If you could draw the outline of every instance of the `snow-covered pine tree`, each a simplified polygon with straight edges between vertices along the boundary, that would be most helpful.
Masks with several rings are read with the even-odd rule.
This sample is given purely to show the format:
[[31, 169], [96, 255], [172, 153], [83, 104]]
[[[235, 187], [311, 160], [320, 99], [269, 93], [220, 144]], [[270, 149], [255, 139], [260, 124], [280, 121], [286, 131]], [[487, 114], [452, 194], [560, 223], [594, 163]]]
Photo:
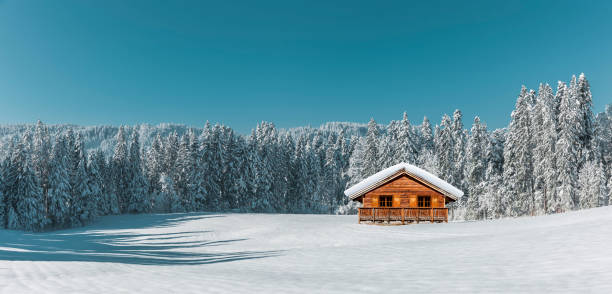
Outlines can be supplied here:
[[[377, 149], [379, 153], [379, 159], [378, 163], [381, 168], [389, 167], [397, 163], [402, 162], [398, 158], [398, 156], [403, 156], [404, 152], [397, 145], [397, 141], [394, 140], [392, 135], [384, 134], [379, 137], [379, 145]], [[400, 154], [396, 156], [396, 153]]]
[[576, 101], [572, 99], [564, 83], [559, 82], [557, 93], [561, 99], [558, 120], [558, 129], [559, 131], [555, 148], [556, 162], [558, 174], [557, 191], [557, 199], [554, 206], [555, 211], [562, 212], [574, 209], [579, 204], [576, 193], [577, 191], [578, 166], [579, 162], [577, 146], [580, 146], [578, 131], [579, 122], [577, 105]]
[[434, 143], [435, 155], [438, 166], [437, 165], [438, 176], [442, 179], [454, 185], [458, 184], [454, 182], [454, 178], [453, 174], [455, 166], [455, 144], [451, 124], [451, 120], [449, 116], [445, 114], [442, 118], [440, 126], [436, 126], [436, 131], [434, 134]]
[[602, 166], [594, 161], [589, 161], [584, 164], [579, 173], [578, 181], [579, 187], [580, 208], [591, 208], [603, 205], [607, 197], [607, 191], [605, 173]]
[[343, 187], [339, 188], [340, 184], [341, 172], [339, 164], [341, 151], [338, 144], [336, 146], [336, 138], [330, 135], [328, 138], [325, 159], [325, 164], [323, 170], [324, 175], [322, 184], [325, 189], [323, 196], [327, 212], [328, 213], [332, 213], [335, 211], [338, 204], [338, 195], [341, 191]]
[[296, 185], [291, 199], [294, 200], [293, 212], [305, 212], [307, 203], [304, 198], [308, 193], [309, 185], [307, 158], [307, 136], [303, 134], [298, 136], [295, 148], [292, 165], [292, 175], [296, 180]]
[[156, 202], [158, 210], [165, 212], [179, 212], [184, 211], [179, 197], [177, 194], [173, 184], [172, 178], [164, 173], [162, 173], [160, 177], [161, 187], [161, 192]]
[[433, 138], [434, 138], [431, 125], [427, 117], [425, 116], [422, 123], [420, 127], [421, 137], [420, 151], [422, 152], [425, 150], [433, 151], [434, 147], [434, 145]]
[[503, 197], [505, 188], [503, 184], [504, 147], [505, 143], [505, 129], [497, 129], [490, 134], [487, 147], [485, 151], [485, 157], [487, 162], [487, 166], [485, 174], [486, 184], [486, 190], [484, 195], [483, 204], [486, 209], [484, 211], [487, 219], [502, 217], [505, 214], [506, 208], [503, 203], [502, 198]]
[[397, 140], [397, 147], [399, 152], [396, 156], [394, 163], [405, 162], [414, 164], [418, 155], [416, 136], [412, 131], [412, 127], [407, 117], [407, 113], [404, 112], [402, 120], [399, 124], [399, 130]]
[[378, 148], [379, 144], [379, 132], [378, 125], [372, 117], [368, 124], [368, 129], [365, 140], [365, 146], [363, 156], [363, 168], [361, 178], [365, 178], [376, 173], [381, 169], [379, 156], [380, 156]]
[[[93, 206], [93, 217], [97, 216], [104, 215], [108, 214], [109, 209], [106, 208], [107, 204], [104, 197], [103, 190], [103, 178], [102, 171], [104, 168], [101, 164], [100, 160], [97, 158], [99, 150], [88, 152], [87, 169], [87, 178], [88, 182], [87, 184], [90, 192], [91, 202]], [[104, 160], [103, 153], [102, 155], [102, 161]]]
[[173, 189], [176, 189], [176, 186], [178, 174], [177, 170], [178, 168], [177, 162], [179, 145], [179, 140], [177, 132], [173, 131], [167, 136], [166, 141], [163, 145], [164, 147], [164, 170], [167, 176], [170, 176], [172, 179], [172, 183]]
[[191, 179], [189, 185], [189, 190], [192, 194], [193, 200], [193, 209], [197, 211], [201, 211], [204, 207], [206, 199], [206, 192], [202, 183], [205, 179], [205, 175], [202, 171], [201, 165], [202, 161], [200, 154], [200, 143], [194, 131], [190, 129], [188, 133], [189, 145], [190, 153], [192, 157], [192, 165]]
[[512, 113], [512, 119], [508, 131], [504, 148], [504, 156], [503, 179], [506, 186], [506, 194], [503, 203], [508, 209], [507, 214], [511, 216], [521, 216], [534, 212], [532, 156], [532, 149], [530, 122], [530, 110], [533, 92], [528, 90], [523, 86], [517, 100], [515, 109]]
[[33, 142], [32, 159], [32, 167], [36, 176], [39, 180], [43, 194], [42, 196], [46, 215], [48, 208], [48, 195], [49, 177], [50, 167], [51, 147], [52, 147], [48, 129], [40, 120], [36, 124]]
[[[462, 114], [460, 110], [456, 109], [453, 114], [453, 120], [451, 128], [451, 133], [453, 140], [454, 145], [453, 147], [454, 161], [454, 165], [450, 171], [452, 179], [451, 183], [457, 187], [461, 189], [466, 190], [466, 185], [464, 177], [465, 171], [465, 161], [466, 157], [465, 152], [466, 139], [467, 137], [465, 131], [463, 127], [462, 118]], [[462, 201], [458, 202], [461, 206]]]
[[164, 169], [164, 152], [162, 140], [161, 135], [158, 133], [154, 139], [150, 147], [147, 152], [146, 159], [146, 164], [149, 192], [152, 195], [161, 192], [160, 180], [160, 176]]
[[7, 164], [7, 160], [5, 159], [1, 159], [0, 157], [0, 229], [5, 228], [6, 228], [5, 223], [6, 225], [6, 215], [7, 201], [4, 193], [5, 189], [5, 175]]
[[128, 146], [123, 125], [121, 126], [116, 136], [116, 143], [111, 163], [111, 172], [113, 179], [112, 181], [115, 194], [118, 200], [118, 206], [121, 213], [126, 213], [129, 203], [128, 191], [129, 183], [128, 154]]
[[27, 129], [22, 137], [17, 143], [11, 154], [8, 178], [5, 184], [8, 185], [6, 200], [7, 210], [7, 220], [6, 224], [8, 229], [23, 229], [33, 231], [40, 231], [45, 225], [46, 221], [42, 199], [42, 191], [31, 167], [31, 160], [30, 155], [32, 140], [31, 135]]
[[[89, 186], [89, 179], [85, 157], [79, 154], [77, 168], [74, 177], [75, 184], [72, 189], [71, 214], [71, 225], [72, 227], [84, 225], [93, 220], [95, 216], [95, 198]], [[81, 153], [80, 148], [77, 148]]]
[[584, 74], [585, 73], [580, 73], [576, 87], [576, 99], [579, 107], [577, 107], [579, 124], [578, 129], [579, 143], [580, 141], [579, 156], [580, 163], [593, 160], [593, 156], [591, 143], [593, 140], [594, 129], [593, 124], [594, 116], [592, 110], [592, 96], [589, 83]]
[[[293, 139], [286, 133], [279, 136], [279, 151], [277, 155], [277, 159], [279, 167], [276, 171], [276, 175], [281, 183], [276, 189], [281, 190], [282, 210], [284, 212], [288, 212], [292, 210], [295, 203], [293, 200], [293, 195], [289, 194], [293, 191], [293, 187], [296, 185], [295, 178], [291, 176], [292, 168], [293, 155], [295, 151], [295, 147]], [[231, 151], [233, 155], [236, 159], [234, 160], [238, 161], [235, 151]], [[240, 171], [230, 171], [230, 174], [235, 174]], [[240, 176], [233, 176], [234, 179], [240, 179]], [[235, 180], [230, 180], [233, 188], [234, 181]], [[235, 146], [229, 150], [236, 149]], [[233, 169], [234, 165], [229, 166]], [[234, 143], [237, 147], [239, 144]], [[232, 141], [236, 141], [233, 138]]]
[[555, 147], [557, 139], [557, 119], [555, 116], [555, 107], [553, 91], [551, 87], [547, 84], [544, 85], [540, 84], [535, 106], [533, 108], [532, 113], [531, 128], [533, 132], [532, 141], [534, 148], [533, 152], [535, 207], [536, 214], [541, 214], [551, 212], [554, 207], [554, 199], [556, 199], [555, 190], [557, 178], [557, 173], [555, 161]]
[[488, 145], [488, 136], [486, 126], [480, 123], [480, 117], [475, 117], [471, 132], [467, 142], [466, 153], [466, 180], [468, 188], [468, 197], [466, 211], [466, 218], [470, 220], [480, 219], [484, 217], [484, 196], [486, 185], [485, 183], [486, 177], [485, 173], [487, 165], [486, 156], [486, 148]]
[[261, 122], [253, 132], [250, 139], [252, 153], [252, 168], [254, 173], [253, 178], [254, 197], [251, 203], [251, 210], [260, 212], [267, 211], [271, 211], [274, 195], [272, 195], [273, 175], [268, 160], [270, 156], [268, 146], [272, 141], [273, 132], [270, 125], [266, 122]]
[[44, 204], [42, 200], [42, 189], [38, 183], [34, 173], [27, 162], [23, 162], [23, 170], [22, 170], [18, 181], [16, 211], [18, 218], [18, 222], [9, 222], [14, 225], [18, 223], [19, 227], [8, 227], [11, 229], [24, 229], [30, 231], [40, 231], [46, 226], [46, 219], [44, 211]]
[[214, 194], [210, 195], [210, 196], [215, 198], [214, 203], [214, 210], [226, 210], [229, 208], [229, 204], [226, 200], [226, 195], [224, 194], [227, 190], [224, 184], [223, 179], [227, 171], [227, 167], [223, 165], [226, 151], [223, 147], [224, 139], [223, 127], [219, 124], [215, 124], [212, 128], [211, 134], [208, 141], [208, 146], [209, 150], [208, 155], [208, 164], [207, 179], [211, 182], [209, 191]]
[[141, 161], [141, 151], [138, 132], [134, 132], [131, 137], [131, 140], [129, 148], [129, 155], [127, 165], [127, 182], [128, 180], [127, 186], [128, 190], [127, 192], [127, 211], [131, 213], [151, 212], [151, 207], [150, 198], [147, 192], [148, 192], [147, 182], [143, 170], [143, 165]]
[[612, 176], [612, 105], [607, 105], [604, 112], [600, 113], [596, 116], [595, 133], [595, 144], [594, 144], [599, 151], [597, 153], [600, 157], [598, 160], [604, 164], [604, 170], [608, 170], [608, 176]]
[[216, 170], [217, 165], [215, 162], [215, 151], [219, 147], [215, 145], [216, 141], [215, 136], [209, 122], [207, 120], [199, 139], [200, 143], [201, 173], [205, 176], [201, 184], [202, 184], [201, 190], [206, 192], [206, 201], [205, 208], [211, 210], [217, 210], [219, 206], [220, 188], [218, 184], [218, 174]]
[[607, 203], [609, 206], [612, 202], [612, 176], [609, 176], [608, 179], [607, 187], [608, 195]]
[[68, 144], [66, 136], [58, 136], [52, 150], [52, 155], [49, 176], [48, 205], [48, 215], [51, 227], [56, 228], [61, 228], [66, 226], [69, 224], [70, 216], [71, 190], [70, 185], [70, 178], [67, 158], [69, 155], [67, 148]]

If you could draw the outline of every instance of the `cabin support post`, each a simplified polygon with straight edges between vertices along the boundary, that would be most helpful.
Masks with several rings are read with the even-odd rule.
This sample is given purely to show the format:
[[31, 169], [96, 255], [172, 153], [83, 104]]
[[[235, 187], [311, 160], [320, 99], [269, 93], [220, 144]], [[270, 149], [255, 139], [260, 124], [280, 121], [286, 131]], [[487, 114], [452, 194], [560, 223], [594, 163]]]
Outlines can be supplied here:
[[376, 221], [376, 213], [375, 215], [376, 211], [375, 208], [372, 208], [372, 215], [371, 213], [372, 217], [372, 222], [375, 223]]
[[434, 209], [432, 206], [431, 211], [431, 223], [435, 222], [434, 221]]
[[361, 209], [358, 209], [358, 224], [361, 224]]
[[418, 225], [420, 218], [420, 210], [421, 212], [420, 208], [417, 208], [416, 213], [416, 222]]
[[405, 223], [405, 209], [403, 208], [401, 208], [401, 215], [402, 225], [406, 224]]

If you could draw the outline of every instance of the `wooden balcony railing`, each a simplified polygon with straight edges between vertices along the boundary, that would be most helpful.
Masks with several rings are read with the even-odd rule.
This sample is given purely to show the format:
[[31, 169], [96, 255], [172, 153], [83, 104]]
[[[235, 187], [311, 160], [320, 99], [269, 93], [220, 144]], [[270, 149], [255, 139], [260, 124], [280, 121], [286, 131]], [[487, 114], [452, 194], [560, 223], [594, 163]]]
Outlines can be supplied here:
[[401, 223], [426, 221], [435, 222], [448, 222], [448, 208], [395, 208], [387, 207], [383, 208], [379, 207], [377, 208], [359, 208], [358, 215], [359, 222], [363, 221], [382, 222], [401, 221]]

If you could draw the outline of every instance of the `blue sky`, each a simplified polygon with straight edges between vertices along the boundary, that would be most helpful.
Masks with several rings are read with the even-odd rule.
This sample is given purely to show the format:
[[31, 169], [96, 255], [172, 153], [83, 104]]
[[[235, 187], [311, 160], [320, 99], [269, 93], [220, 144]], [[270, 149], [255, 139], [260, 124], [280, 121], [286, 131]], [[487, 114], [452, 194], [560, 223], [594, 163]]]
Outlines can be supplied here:
[[273, 121], [278, 127], [315, 126], [327, 121], [348, 121], [365, 122], [371, 117], [383, 123], [400, 118], [404, 110], [415, 124], [425, 115], [436, 124], [442, 115], [458, 108], [464, 112], [466, 126], [477, 114], [493, 129], [507, 124], [521, 85], [536, 88], [540, 82], [552, 83], [585, 72], [591, 83], [596, 113], [612, 100], [612, 1], [285, 1], [35, 1], [0, 0], [0, 123], [34, 123], [38, 118], [48, 123], [103, 124], [124, 124], [172, 122], [200, 126], [207, 120], [224, 123], [245, 134], [261, 120]]

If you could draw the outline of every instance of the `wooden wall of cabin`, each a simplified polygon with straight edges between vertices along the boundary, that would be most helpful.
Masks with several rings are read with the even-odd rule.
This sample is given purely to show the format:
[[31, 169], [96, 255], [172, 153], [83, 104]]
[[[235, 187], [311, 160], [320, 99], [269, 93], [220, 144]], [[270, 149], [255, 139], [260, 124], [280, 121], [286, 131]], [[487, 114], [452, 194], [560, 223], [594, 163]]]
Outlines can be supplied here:
[[445, 196], [439, 192], [422, 184], [421, 183], [406, 175], [402, 175], [397, 178], [365, 194], [363, 201], [363, 207], [366, 208], [379, 207], [379, 196], [393, 196], [392, 207], [418, 207], [418, 196], [430, 196], [431, 202], [431, 207], [437, 208], [441, 208], [445, 207]]

